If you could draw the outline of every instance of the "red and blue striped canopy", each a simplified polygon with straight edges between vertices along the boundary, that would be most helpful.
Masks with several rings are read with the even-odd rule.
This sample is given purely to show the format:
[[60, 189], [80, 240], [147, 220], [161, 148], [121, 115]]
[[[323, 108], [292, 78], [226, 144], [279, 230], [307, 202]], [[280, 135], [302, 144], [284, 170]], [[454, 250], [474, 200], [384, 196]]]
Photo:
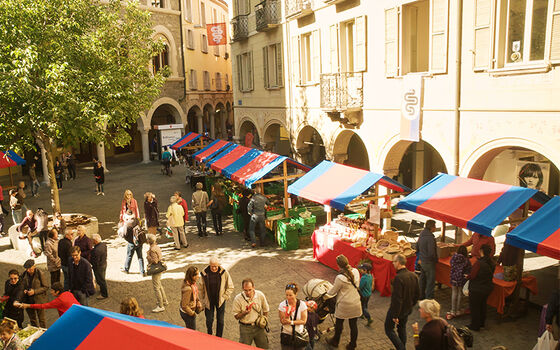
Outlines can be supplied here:
[[323, 161], [305, 175], [296, 181], [288, 187], [288, 192], [315, 202], [328, 205], [339, 210], [343, 211], [346, 205], [363, 193], [372, 186], [378, 182], [382, 185], [398, 192], [410, 192], [412, 190], [384, 175], [328, 161]]
[[178, 150], [199, 139], [201, 136], [200, 134], [192, 132], [189, 132], [180, 139], [171, 145], [170, 147], [175, 150]]
[[212, 142], [205, 147], [193, 154], [194, 158], [198, 161], [202, 162], [206, 160], [208, 158], [227, 147], [231, 143], [223, 140], [217, 139]]
[[549, 200], [545, 205], [524, 221], [516, 228], [507, 234], [506, 239], [506, 243], [527, 250], [556, 259], [560, 259], [560, 197], [556, 196]]
[[536, 194], [537, 190], [497, 183], [443, 174], [438, 175], [416, 190], [398, 203], [397, 207], [411, 211], [479, 233], [490, 236], [493, 228], [498, 225], [508, 216]]
[[212, 169], [221, 173], [222, 170], [237, 160], [242, 157], [252, 149], [244, 146], [237, 145], [233, 145], [235, 146], [228, 148], [224, 150], [210, 161], [208, 164]]
[[162, 321], [144, 319], [79, 305], [74, 305], [63, 314], [47, 331], [32, 344], [30, 350], [75, 350], [122, 349], [164, 349], [168, 350], [205, 349], [252, 349], [250, 346], [167, 323]]
[[5, 152], [0, 151], [0, 168], [6, 168], [26, 164], [26, 161], [14, 152], [10, 150], [8, 150], [8, 151], [4, 153]]

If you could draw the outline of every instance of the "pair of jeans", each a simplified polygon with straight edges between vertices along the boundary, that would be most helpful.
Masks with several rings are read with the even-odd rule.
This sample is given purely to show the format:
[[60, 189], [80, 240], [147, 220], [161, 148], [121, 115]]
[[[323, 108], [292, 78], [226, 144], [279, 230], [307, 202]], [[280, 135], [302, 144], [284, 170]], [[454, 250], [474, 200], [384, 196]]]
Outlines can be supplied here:
[[60, 189], [62, 188], [62, 184], [63, 178], [62, 180], [62, 175], [58, 176], [56, 176], [56, 178], [57, 188]]
[[107, 283], [105, 278], [106, 274], [106, 267], [98, 267], [94, 269], [93, 268], [94, 275], [97, 283], [100, 287], [100, 292], [101, 296], [106, 297], [108, 297]]
[[408, 315], [398, 317], [397, 331], [395, 333], [395, 323], [392, 318], [391, 314], [388, 312], [386, 316], [384, 327], [385, 329], [385, 333], [397, 350], [406, 350], [406, 324], [408, 319]]
[[454, 314], [458, 314], [456, 313], [460, 310], [462, 291], [462, 287], [460, 286], [452, 286], [452, 293], [451, 312]]
[[475, 331], [479, 331], [481, 327], [485, 327], [486, 314], [487, 308], [487, 301], [489, 294], [477, 292], [469, 291], [469, 303], [471, 315], [471, 323], [469, 327], [470, 328]]
[[196, 219], [197, 224], [198, 234], [200, 237], [205, 236], [207, 235], [206, 230], [207, 223], [206, 222], [206, 211], [202, 211], [204, 212], [195, 213]]
[[196, 316], [198, 315], [194, 314], [193, 316], [189, 316], [188, 314], [184, 312], [180, 309], [180, 313], [181, 317], [185, 323], [185, 327], [194, 330], [196, 330]]
[[46, 328], [46, 323], [45, 310], [43, 309], [35, 309], [27, 308], [26, 311], [28, 315], [30, 322], [32, 326]]
[[156, 299], [157, 306], [163, 308], [167, 303], [168, 305], [168, 300], [164, 289], [161, 283], [161, 280], [162, 272], [152, 275], [152, 283]]
[[221, 211], [217, 210], [212, 210], [211, 212], [213, 225], [216, 235], [221, 235], [222, 233], [222, 216]]
[[69, 175], [72, 179], [76, 179], [76, 168], [75, 164], [68, 164], [68, 169]]
[[71, 292], [79, 303], [84, 306], [88, 306], [88, 298], [87, 294], [80, 290], [72, 290]]
[[39, 181], [36, 179], [31, 181], [31, 192], [32, 196], [34, 196], [39, 193], [38, 192], [40, 185]]
[[124, 269], [128, 274], [131, 263], [132, 258], [135, 252], [137, 254], [139, 266], [140, 273], [143, 274], [145, 273], [144, 266], [142, 251], [142, 244], [136, 245], [132, 243], [128, 243], [127, 250], [127, 255], [125, 261]]
[[[350, 342], [345, 349], [355, 349], [358, 335], [357, 321], [358, 317], [349, 319], [348, 318], [350, 330]], [[344, 319], [336, 318], [335, 325], [335, 333], [330, 344], [338, 346], [342, 332]]]
[[207, 331], [208, 334], [212, 335], [213, 324], [214, 318], [214, 312], [216, 312], [217, 325], [216, 326], [216, 337], [222, 337], [224, 326], [225, 305], [225, 301], [219, 308], [215, 303], [210, 303], [209, 309], [205, 308], [205, 312]]
[[421, 261], [421, 272], [419, 280], [420, 286], [420, 300], [427, 299], [434, 299], [435, 278], [436, 262], [430, 262]]
[[12, 209], [11, 213], [14, 224], [14, 225], [18, 225], [22, 222], [23, 218], [23, 213], [22, 209]]
[[64, 279], [64, 290], [67, 291], [69, 290], [69, 282], [68, 267], [63, 265], [62, 264], [61, 269], [63, 273]]
[[97, 192], [100, 193], [104, 192], [103, 185], [103, 183], [97, 183]]
[[45, 242], [47, 241], [48, 231], [49, 230], [44, 230], [39, 232], [39, 238], [42, 250], [43, 252], [45, 249]]
[[255, 244], [256, 242], [255, 228], [258, 226], [258, 230], [260, 231], [260, 241], [261, 245], [264, 245], [265, 243], [266, 236], [265, 217], [261, 215], [257, 215], [253, 214], [251, 217], [250, 221], [249, 230], [250, 238], [252, 243]]
[[371, 296], [360, 296], [360, 299], [362, 308], [362, 312], [364, 316], [368, 321], [371, 320], [371, 317], [368, 310], [368, 305], [370, 297]]
[[56, 282], [60, 282], [60, 269], [58, 270], [52, 271], [50, 272], [51, 282], [51, 286]]

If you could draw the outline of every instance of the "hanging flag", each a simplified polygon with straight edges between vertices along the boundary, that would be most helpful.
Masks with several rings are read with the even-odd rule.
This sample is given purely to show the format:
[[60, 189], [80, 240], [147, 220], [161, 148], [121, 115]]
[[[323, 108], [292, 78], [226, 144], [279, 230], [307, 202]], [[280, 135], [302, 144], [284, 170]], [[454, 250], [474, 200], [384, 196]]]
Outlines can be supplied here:
[[403, 92], [401, 102], [401, 126], [400, 139], [418, 142], [420, 139], [420, 127], [422, 92], [423, 84], [422, 77], [418, 75], [412, 75], [408, 74], [403, 79]]
[[226, 45], [227, 41], [226, 24], [224, 23], [215, 23], [211, 24], [207, 24], [207, 29], [208, 45], [211, 46], [222, 45]]

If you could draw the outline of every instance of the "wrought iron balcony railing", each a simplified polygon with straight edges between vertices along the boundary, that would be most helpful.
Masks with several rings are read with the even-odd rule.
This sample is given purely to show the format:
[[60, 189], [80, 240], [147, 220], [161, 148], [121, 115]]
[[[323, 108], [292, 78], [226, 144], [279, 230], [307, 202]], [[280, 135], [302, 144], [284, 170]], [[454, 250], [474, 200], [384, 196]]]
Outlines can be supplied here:
[[232, 41], [237, 41], [246, 39], [248, 36], [248, 15], [239, 15], [235, 17], [234, 17], [231, 22], [233, 29]]
[[350, 72], [344, 73], [321, 74], [320, 84], [321, 88], [321, 108], [328, 111], [342, 112], [362, 109], [363, 105], [363, 73], [359, 72]]
[[255, 6], [256, 26], [256, 31], [266, 31], [279, 25], [280, 21], [281, 14], [280, 7], [280, 0], [265, 0]]
[[314, 4], [314, 0], [285, 0], [285, 9], [286, 17], [297, 18], [305, 16], [311, 13]]

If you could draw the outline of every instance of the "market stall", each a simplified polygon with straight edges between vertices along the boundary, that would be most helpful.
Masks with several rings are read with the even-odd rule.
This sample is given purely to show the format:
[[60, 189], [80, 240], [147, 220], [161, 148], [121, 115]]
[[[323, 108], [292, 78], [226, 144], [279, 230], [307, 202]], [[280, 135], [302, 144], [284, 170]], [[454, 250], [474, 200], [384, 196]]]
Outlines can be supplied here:
[[36, 340], [30, 348], [32, 350], [50, 350], [55, 349], [59, 350], [88, 349], [162, 349], [175, 350], [198, 349], [251, 349], [251, 347], [240, 343], [177, 326], [161, 321], [144, 319], [80, 305], [74, 305], [63, 314], [45, 333]]
[[9, 172], [10, 180], [10, 186], [5, 188], [7, 190], [15, 187], [14, 185], [13, 176], [11, 168], [15, 166], [21, 165], [25, 165], [26, 161], [22, 158], [18, 156], [15, 152], [9, 150], [5, 152], [0, 151], [0, 168], [8, 168]]
[[[170, 145], [171, 148], [177, 151], [182, 149], [186, 147], [186, 148], [197, 149], [203, 147], [203, 142], [204, 138], [199, 134], [192, 132], [188, 132], [188, 133], [174, 143]], [[199, 139], [199, 143], [194, 143]]]

